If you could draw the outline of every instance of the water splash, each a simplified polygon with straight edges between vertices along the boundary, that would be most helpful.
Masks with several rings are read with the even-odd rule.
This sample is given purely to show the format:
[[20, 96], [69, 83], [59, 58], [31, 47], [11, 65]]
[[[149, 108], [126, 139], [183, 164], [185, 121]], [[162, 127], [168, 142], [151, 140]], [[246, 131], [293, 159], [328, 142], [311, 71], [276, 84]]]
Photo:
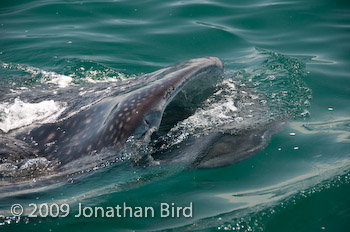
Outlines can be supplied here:
[[19, 98], [15, 98], [13, 102], [6, 102], [0, 104], [0, 130], [6, 133], [11, 130], [19, 128], [30, 125], [36, 122], [47, 123], [54, 122], [61, 114], [66, 108], [66, 103], [62, 102], [56, 102], [53, 100], [46, 100], [36, 103], [29, 103], [23, 101]]

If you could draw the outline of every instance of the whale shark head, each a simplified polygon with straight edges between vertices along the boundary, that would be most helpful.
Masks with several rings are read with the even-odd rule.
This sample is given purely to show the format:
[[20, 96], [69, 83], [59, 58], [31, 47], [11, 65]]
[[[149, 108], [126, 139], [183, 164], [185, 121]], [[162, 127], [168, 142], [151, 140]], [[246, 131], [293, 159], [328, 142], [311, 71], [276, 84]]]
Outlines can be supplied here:
[[163, 69], [147, 75], [147, 85], [126, 95], [118, 105], [106, 126], [108, 128], [117, 128], [115, 132], [114, 142], [124, 142], [129, 136], [133, 136], [137, 139], [143, 138], [144, 139], [149, 138], [150, 135], [159, 128], [165, 108], [182, 89], [191, 82], [196, 79], [206, 78], [210, 78], [223, 74], [224, 66], [220, 59], [215, 57], [205, 57], [189, 60], [168, 68]]

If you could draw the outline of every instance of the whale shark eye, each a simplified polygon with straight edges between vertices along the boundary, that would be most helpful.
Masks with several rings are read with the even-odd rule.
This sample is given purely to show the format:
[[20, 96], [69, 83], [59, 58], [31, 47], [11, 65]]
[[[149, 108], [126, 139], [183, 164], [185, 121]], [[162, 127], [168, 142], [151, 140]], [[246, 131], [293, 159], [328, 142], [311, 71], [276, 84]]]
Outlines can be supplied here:
[[144, 120], [135, 130], [133, 135], [134, 135], [135, 138], [138, 139], [142, 137], [146, 134], [149, 129], [149, 124]]
[[160, 123], [162, 115], [162, 112], [160, 111], [151, 111], [146, 115], [138, 127], [135, 129], [133, 134], [136, 139], [142, 138], [151, 128], [158, 127]]
[[158, 127], [160, 123], [162, 115], [162, 112], [158, 111], [152, 111], [146, 115], [144, 119], [145, 121], [149, 126], [149, 127], [153, 127], [154, 126]]

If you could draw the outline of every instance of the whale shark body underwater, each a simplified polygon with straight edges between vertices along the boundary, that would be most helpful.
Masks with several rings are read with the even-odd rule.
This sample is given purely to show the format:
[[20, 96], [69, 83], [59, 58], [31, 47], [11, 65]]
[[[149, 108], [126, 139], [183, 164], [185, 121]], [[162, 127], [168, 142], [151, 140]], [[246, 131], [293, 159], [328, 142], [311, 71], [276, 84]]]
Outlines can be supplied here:
[[[89, 158], [93, 154], [102, 152], [106, 149], [121, 150], [129, 140], [136, 144], [146, 144], [150, 143], [160, 126], [165, 110], [179, 92], [199, 80], [210, 80], [221, 76], [224, 72], [224, 66], [221, 60], [215, 57], [203, 57], [189, 60], [139, 77], [137, 87], [133, 86], [117, 94], [105, 98], [70, 117], [59, 120], [53, 123], [40, 124], [35, 126], [25, 127], [0, 136], [0, 155], [2, 159], [2, 166], [10, 166], [19, 170], [24, 164], [17, 161], [29, 157], [36, 159], [44, 159], [59, 164], [59, 168], [82, 158]], [[178, 146], [166, 152], [162, 150], [148, 154], [143, 157], [135, 156], [135, 162], [144, 166], [158, 164], [168, 164], [184, 161], [194, 168], [206, 168], [221, 167], [241, 161], [250, 157], [263, 149], [268, 143], [271, 135], [277, 131], [280, 123], [271, 123], [258, 128], [248, 129], [235, 133], [214, 132], [188, 138], [184, 146]], [[171, 114], [183, 114], [181, 110]], [[45, 175], [45, 171], [40, 173]]]

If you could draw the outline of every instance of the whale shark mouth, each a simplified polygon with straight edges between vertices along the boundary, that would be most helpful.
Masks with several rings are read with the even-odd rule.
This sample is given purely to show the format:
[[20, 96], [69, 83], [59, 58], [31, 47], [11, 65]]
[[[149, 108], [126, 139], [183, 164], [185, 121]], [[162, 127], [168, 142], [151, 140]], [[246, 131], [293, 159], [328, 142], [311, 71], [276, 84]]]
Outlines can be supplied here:
[[220, 82], [222, 78], [222, 75], [219, 75], [214, 78], [210, 77], [196, 78], [189, 83], [181, 89], [167, 105], [163, 113], [163, 116], [158, 130], [155, 134], [158, 136], [164, 135], [170, 131], [175, 125], [194, 114], [196, 110], [200, 109], [205, 105], [205, 101], [214, 94], [217, 89], [216, 84]]

